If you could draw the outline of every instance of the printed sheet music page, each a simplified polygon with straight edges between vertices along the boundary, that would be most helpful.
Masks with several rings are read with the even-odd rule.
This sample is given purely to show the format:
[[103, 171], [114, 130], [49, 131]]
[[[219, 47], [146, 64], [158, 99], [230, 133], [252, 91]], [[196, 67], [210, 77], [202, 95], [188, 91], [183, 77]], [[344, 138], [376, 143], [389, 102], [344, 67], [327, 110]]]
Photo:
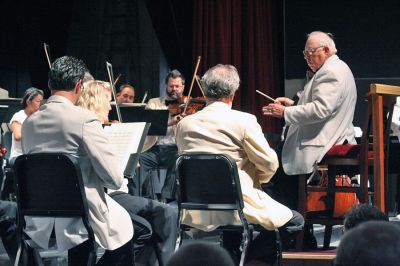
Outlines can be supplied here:
[[104, 130], [109, 138], [110, 147], [116, 155], [122, 169], [126, 167], [130, 154], [136, 153], [145, 128], [146, 124], [145, 122], [137, 122], [135, 123], [114, 123], [110, 125], [105, 126]]

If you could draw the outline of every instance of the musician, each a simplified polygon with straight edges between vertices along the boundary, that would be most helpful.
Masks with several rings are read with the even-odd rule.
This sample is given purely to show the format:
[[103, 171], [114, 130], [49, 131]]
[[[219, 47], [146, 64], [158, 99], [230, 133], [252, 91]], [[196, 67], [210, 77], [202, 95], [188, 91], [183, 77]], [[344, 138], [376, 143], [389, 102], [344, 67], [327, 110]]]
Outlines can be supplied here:
[[123, 84], [122, 86], [121, 84], [119, 91], [116, 96], [117, 96], [117, 100], [116, 98], [117, 103], [134, 103], [135, 91], [134, 87], [128, 84]]
[[[304, 221], [300, 214], [274, 200], [260, 189], [260, 183], [268, 183], [278, 167], [278, 161], [277, 156], [264, 137], [261, 127], [253, 115], [231, 109], [235, 93], [239, 86], [240, 79], [235, 67], [230, 65], [223, 65], [219, 64], [208, 70], [203, 76], [201, 81], [205, 95], [207, 106], [202, 110], [192, 115], [183, 118], [177, 125], [176, 141], [180, 154], [197, 152], [222, 153], [230, 156], [237, 162], [244, 203], [244, 213], [247, 219], [251, 223], [259, 224], [269, 230], [279, 228], [283, 239], [288, 239], [289, 231], [298, 231], [302, 229]], [[224, 213], [219, 212], [189, 211], [183, 216], [183, 223], [204, 230], [211, 224], [213, 228], [230, 223], [238, 219], [232, 212], [228, 211]], [[273, 231], [262, 231], [250, 248], [249, 258], [263, 260], [272, 264], [276, 257], [276, 245]], [[224, 245], [232, 249], [229, 245], [240, 242], [240, 233], [234, 237], [224, 234]], [[202, 224], [202, 221], [207, 221], [207, 224]]]
[[[107, 250], [96, 265], [133, 265], [133, 246], [131, 240], [133, 236], [133, 226], [129, 215], [125, 209], [104, 193], [104, 187], [111, 189], [119, 189], [123, 183], [123, 171], [118, 165], [115, 154], [110, 151], [107, 137], [104, 133], [102, 126], [95, 114], [74, 105], [82, 88], [81, 82], [87, 69], [85, 65], [81, 60], [68, 56], [64, 56], [55, 60], [50, 69], [48, 82], [52, 95], [45, 104], [41, 106], [39, 110], [26, 119], [22, 127], [22, 149], [25, 154], [44, 153], [65, 153], [77, 156], [79, 162], [89, 208], [89, 220], [94, 231], [97, 243]], [[26, 232], [35, 243], [44, 248], [48, 248], [50, 235], [54, 229], [58, 250], [68, 250], [68, 265], [83, 265], [89, 254], [86, 229], [79, 218], [28, 218], [26, 220]]]
[[[125, 177], [123, 184], [120, 189], [115, 191], [109, 189], [109, 195], [119, 204], [127, 210], [133, 221], [135, 236], [134, 235], [135, 250], [139, 250], [144, 244], [148, 245], [150, 236], [158, 246], [164, 266], [174, 251], [178, 233], [177, 216], [177, 210], [170, 206], [156, 201], [128, 194], [128, 181]], [[111, 88], [109, 83], [96, 80], [83, 83], [84, 89], [80, 94], [77, 103], [77, 105], [94, 112], [103, 124], [109, 123], [108, 118], [108, 114], [111, 109], [110, 103], [111, 99]]]
[[298, 174], [309, 174], [316, 170], [316, 164], [321, 161], [327, 151], [335, 144], [356, 143], [354, 134], [353, 119], [357, 94], [355, 82], [352, 72], [345, 62], [339, 59], [332, 35], [319, 31], [309, 33], [303, 53], [307, 64], [314, 74], [305, 85], [296, 106], [294, 101], [285, 97], [279, 97], [273, 103], [263, 107], [263, 115], [270, 117], [283, 118], [289, 127], [282, 151], [282, 166], [272, 180], [274, 185], [268, 193], [277, 200], [292, 208], [297, 208], [298, 192]]
[[[161, 199], [166, 201], [173, 200], [175, 197], [174, 185], [175, 177], [173, 171], [178, 154], [176, 145], [175, 136], [176, 125], [179, 121], [178, 116], [169, 115], [168, 126], [166, 136], [155, 137], [153, 136], [147, 138], [145, 146], [150, 146], [151, 148], [146, 152], [141, 154], [140, 159], [140, 166], [141, 184], [135, 184], [137, 188], [140, 186], [145, 195], [150, 195], [148, 184], [149, 180], [149, 170], [158, 166], [167, 166], [167, 173], [164, 185], [161, 194]], [[183, 94], [185, 83], [185, 77], [176, 69], [169, 72], [165, 78], [166, 92], [167, 96], [163, 97], [155, 98], [150, 99], [146, 106], [146, 109], [159, 110], [168, 108], [167, 104], [180, 98]]]
[[12, 143], [10, 155], [10, 159], [18, 156], [22, 154], [21, 141], [21, 128], [24, 121], [30, 115], [38, 110], [43, 99], [44, 94], [42, 90], [33, 87], [26, 90], [22, 98], [21, 103], [24, 109], [21, 110], [14, 114], [9, 122], [11, 126], [12, 134]]

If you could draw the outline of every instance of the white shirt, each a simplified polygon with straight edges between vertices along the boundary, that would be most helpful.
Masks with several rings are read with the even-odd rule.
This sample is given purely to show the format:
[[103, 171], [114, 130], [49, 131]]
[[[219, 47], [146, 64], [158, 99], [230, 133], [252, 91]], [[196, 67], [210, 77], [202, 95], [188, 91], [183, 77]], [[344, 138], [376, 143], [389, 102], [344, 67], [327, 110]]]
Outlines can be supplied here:
[[[12, 135], [12, 144], [11, 148], [10, 159], [18, 156], [23, 154], [22, 151], [21, 143], [20, 139], [18, 142], [14, 137], [14, 132]], [[13, 122], [17, 122], [21, 124], [21, 127], [27, 116], [24, 110], [21, 110], [14, 114], [9, 123], [12, 124]]]

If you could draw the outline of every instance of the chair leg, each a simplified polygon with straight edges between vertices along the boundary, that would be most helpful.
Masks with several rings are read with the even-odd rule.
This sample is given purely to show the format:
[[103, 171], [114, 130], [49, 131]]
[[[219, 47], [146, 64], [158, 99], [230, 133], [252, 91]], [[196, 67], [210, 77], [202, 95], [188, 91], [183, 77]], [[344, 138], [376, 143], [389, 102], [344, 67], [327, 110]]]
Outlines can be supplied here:
[[277, 248], [277, 260], [275, 265], [278, 266], [282, 266], [282, 243], [279, 230], [277, 229], [275, 229], [276, 240]]
[[329, 249], [330, 245], [331, 236], [332, 234], [332, 230], [333, 226], [331, 225], [325, 225], [324, 242], [323, 246], [325, 250], [326, 249]]
[[242, 253], [240, 259], [239, 266], [243, 266], [245, 261], [249, 244], [251, 238], [251, 234], [252, 234], [251, 230], [248, 230], [244, 229], [243, 232], [243, 236], [241, 246]]
[[[306, 183], [307, 179], [307, 175], [301, 175], [299, 176], [298, 195], [298, 211], [305, 219], [306, 215], [307, 194], [306, 188], [307, 184]], [[303, 250], [304, 230], [304, 228], [297, 236], [296, 241], [296, 245], [295, 250], [297, 251], [301, 251]]]

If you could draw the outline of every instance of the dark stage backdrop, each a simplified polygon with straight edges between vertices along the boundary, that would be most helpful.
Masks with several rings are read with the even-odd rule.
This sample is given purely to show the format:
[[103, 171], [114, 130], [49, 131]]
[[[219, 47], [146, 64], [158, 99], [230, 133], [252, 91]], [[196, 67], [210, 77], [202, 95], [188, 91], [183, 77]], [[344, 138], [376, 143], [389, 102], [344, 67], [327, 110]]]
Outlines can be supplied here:
[[282, 72], [282, 39], [283, 35], [281, 19], [282, 9], [282, 2], [271, 0], [221, 0], [217, 1], [209, 0], [194, 0], [194, 6], [193, 45], [194, 55], [202, 55], [201, 73], [218, 63], [231, 64], [237, 67], [241, 80], [240, 88], [236, 95], [233, 108], [251, 113], [256, 115], [265, 132], [281, 132], [282, 121], [274, 118], [266, 118], [261, 115], [261, 107], [270, 101], [256, 93], [257, 89], [273, 97], [281, 96], [283, 80]]

